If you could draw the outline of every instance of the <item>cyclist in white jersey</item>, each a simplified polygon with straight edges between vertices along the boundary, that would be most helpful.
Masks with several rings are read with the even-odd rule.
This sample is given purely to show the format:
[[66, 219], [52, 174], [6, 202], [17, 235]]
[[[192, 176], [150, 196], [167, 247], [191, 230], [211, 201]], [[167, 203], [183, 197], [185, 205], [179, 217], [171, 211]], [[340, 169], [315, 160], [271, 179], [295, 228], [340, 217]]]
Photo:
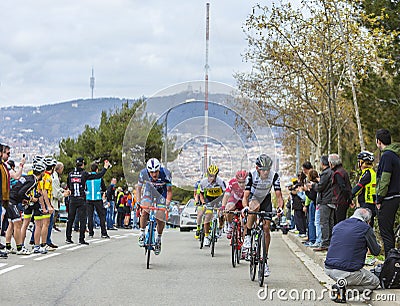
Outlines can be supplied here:
[[[279, 209], [282, 210], [284, 204], [280, 184], [280, 177], [275, 171], [271, 170], [273, 162], [269, 156], [265, 154], [261, 154], [256, 160], [256, 168], [249, 172], [248, 179], [243, 198], [243, 202], [244, 210], [248, 209], [250, 211], [256, 212], [261, 211], [268, 212], [272, 212], [271, 190], [273, 186], [275, 192]], [[247, 220], [247, 224], [245, 228], [245, 237], [243, 247], [243, 251], [246, 252], [251, 246], [250, 230], [256, 220], [256, 215], [248, 215]], [[270, 240], [270, 220], [264, 220], [264, 228], [266, 243], [266, 252], [268, 256]], [[265, 272], [265, 276], [269, 276], [270, 273], [268, 265], [266, 263]]]

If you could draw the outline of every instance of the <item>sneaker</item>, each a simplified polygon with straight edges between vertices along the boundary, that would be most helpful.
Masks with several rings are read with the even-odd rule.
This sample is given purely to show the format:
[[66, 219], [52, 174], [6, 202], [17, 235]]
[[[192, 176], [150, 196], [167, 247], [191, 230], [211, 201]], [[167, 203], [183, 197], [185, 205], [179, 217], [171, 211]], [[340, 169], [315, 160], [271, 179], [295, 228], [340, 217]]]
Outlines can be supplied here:
[[0, 244], [0, 250], [1, 250], [5, 249], [5, 245], [1, 243]]
[[95, 236], [93, 235], [89, 235], [89, 238], [93, 238]]
[[154, 253], [155, 255], [159, 255], [161, 251], [161, 240], [157, 240], [154, 248]]
[[266, 277], [270, 276], [270, 271], [269, 266], [266, 262], [265, 264], [264, 269], [264, 277]]
[[50, 245], [47, 245], [43, 248], [47, 251], [54, 251], [56, 248], [51, 247]]
[[11, 249], [6, 249], [6, 253], [9, 254], [16, 254], [17, 252], [17, 250], [16, 249], [12, 247]]
[[251, 236], [247, 235], [246, 235], [244, 240], [243, 247], [243, 248], [250, 249], [251, 247]]
[[141, 248], [142, 247], [144, 246], [145, 234], [144, 232], [141, 232], [138, 239], [138, 244]]
[[74, 242], [70, 239], [66, 239], [65, 243], [66, 241], [66, 244], [73, 244]]
[[307, 237], [307, 235], [305, 234], [299, 234], [298, 237], [303, 238]]
[[48, 244], [46, 244], [52, 248], [57, 249], [58, 247], [58, 246], [52, 243]]
[[308, 241], [304, 243], [305, 246], [310, 247], [314, 245], [316, 243], [313, 243], [309, 241]]
[[108, 239], [110, 239], [110, 236], [106, 234], [107, 235], [102, 235], [101, 238]]
[[31, 253], [29, 250], [24, 247], [22, 247], [22, 249], [15, 254], [20, 255], [30, 255]]
[[36, 246], [35, 245], [33, 253], [38, 254], [38, 253], [45, 254], [47, 253], [47, 250], [45, 248]]
[[206, 238], [205, 236], [204, 242], [204, 246], [209, 247], [211, 243], [211, 239], [207, 236]]
[[89, 245], [89, 243], [84, 240], [81, 240], [80, 242], [79, 240], [79, 244], [84, 245]]
[[9, 258], [8, 257], [7, 253], [2, 251], [0, 251], [0, 258], [5, 259]]
[[194, 235], [195, 239], [199, 239], [200, 235], [200, 230], [196, 230], [195, 237]]

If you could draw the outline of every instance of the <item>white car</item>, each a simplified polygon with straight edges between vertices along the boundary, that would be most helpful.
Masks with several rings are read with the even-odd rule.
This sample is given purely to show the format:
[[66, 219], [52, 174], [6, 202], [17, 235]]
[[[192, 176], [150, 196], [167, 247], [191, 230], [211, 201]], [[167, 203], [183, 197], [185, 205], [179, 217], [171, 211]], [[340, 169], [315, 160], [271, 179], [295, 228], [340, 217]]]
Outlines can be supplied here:
[[195, 199], [190, 199], [183, 209], [180, 216], [180, 231], [189, 231], [192, 229], [196, 229], [197, 225], [197, 213], [196, 206], [194, 200]]

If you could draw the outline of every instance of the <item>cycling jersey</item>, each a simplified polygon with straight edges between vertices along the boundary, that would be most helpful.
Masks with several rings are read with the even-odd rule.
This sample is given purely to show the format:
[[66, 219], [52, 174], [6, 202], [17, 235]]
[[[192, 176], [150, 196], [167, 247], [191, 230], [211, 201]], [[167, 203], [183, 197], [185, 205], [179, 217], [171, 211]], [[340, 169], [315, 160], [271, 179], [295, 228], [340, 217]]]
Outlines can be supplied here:
[[206, 203], [210, 202], [214, 200], [223, 195], [224, 192], [226, 188], [226, 185], [224, 181], [218, 175], [215, 180], [216, 181], [214, 181], [210, 183], [207, 178], [205, 178], [200, 181], [200, 190], [204, 195], [204, 196]]
[[146, 168], [140, 171], [138, 182], [138, 186], [144, 186], [143, 199], [148, 202], [152, 202], [155, 199], [158, 205], [159, 204], [165, 205], [167, 193], [167, 187], [172, 186], [172, 178], [171, 174], [167, 168], [161, 167], [159, 173], [158, 178], [154, 181]]
[[47, 171], [46, 170], [41, 181], [38, 182], [39, 188], [43, 190], [44, 188], [47, 192], [47, 194], [50, 201], [52, 198], [52, 180], [51, 173]]
[[228, 183], [228, 185], [224, 193], [229, 195], [228, 203], [237, 203], [240, 201], [242, 201], [244, 193], [244, 189], [243, 189], [240, 187], [236, 178], [232, 178]]
[[29, 176], [24, 176], [19, 179], [13, 188], [10, 192], [10, 203], [15, 204], [22, 203], [23, 200], [29, 201], [31, 196], [33, 195], [38, 183], [36, 176], [32, 175], [27, 175]]
[[97, 179], [103, 177], [107, 170], [108, 169], [104, 168], [100, 171], [96, 173], [89, 173], [82, 168], [78, 167], [76, 167], [73, 171], [69, 173], [67, 181], [67, 185], [69, 190], [71, 190], [71, 197], [74, 198], [85, 199], [86, 195], [85, 193], [86, 181], [92, 179]]
[[266, 196], [270, 194], [272, 186], [275, 191], [281, 190], [280, 183], [280, 179], [279, 174], [271, 170], [268, 175], [267, 179], [262, 179], [256, 169], [254, 169], [249, 173], [248, 177], [248, 181], [246, 185], [245, 190], [250, 190], [250, 200], [254, 198], [261, 202], [263, 201]]

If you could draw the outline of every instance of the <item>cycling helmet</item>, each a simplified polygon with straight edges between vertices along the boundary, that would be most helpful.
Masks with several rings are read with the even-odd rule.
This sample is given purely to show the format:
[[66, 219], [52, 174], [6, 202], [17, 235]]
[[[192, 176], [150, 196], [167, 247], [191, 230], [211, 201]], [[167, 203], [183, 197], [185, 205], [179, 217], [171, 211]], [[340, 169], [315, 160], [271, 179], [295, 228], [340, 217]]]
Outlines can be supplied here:
[[154, 158], [150, 158], [147, 162], [146, 167], [149, 172], [155, 172], [160, 170], [161, 166], [161, 165], [158, 159]]
[[261, 154], [256, 160], [256, 164], [260, 170], [270, 170], [272, 166], [273, 162], [271, 158], [267, 155], [265, 154]]
[[236, 179], [239, 181], [244, 181], [246, 179], [247, 175], [247, 171], [245, 170], [240, 170], [236, 172]]
[[32, 170], [39, 173], [45, 171], [46, 169], [46, 165], [41, 161], [37, 161], [37, 162], [33, 164]]
[[44, 156], [38, 155], [37, 155], [33, 157], [33, 164], [38, 163], [36, 162], [42, 161], [44, 160]]
[[215, 164], [214, 166], [213, 164], [209, 166], [207, 170], [207, 172], [209, 175], [213, 175], [215, 176], [219, 173], [219, 169]]
[[368, 151], [364, 151], [360, 152], [357, 156], [358, 161], [359, 160], [364, 160], [362, 161], [368, 162], [370, 163], [374, 161], [374, 157], [373, 153], [372, 153]]
[[43, 163], [44, 163], [46, 167], [54, 166], [57, 164], [53, 162], [55, 162], [55, 160], [51, 157], [46, 157], [43, 159]]

